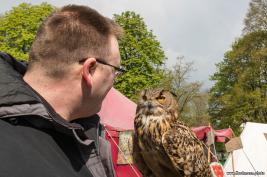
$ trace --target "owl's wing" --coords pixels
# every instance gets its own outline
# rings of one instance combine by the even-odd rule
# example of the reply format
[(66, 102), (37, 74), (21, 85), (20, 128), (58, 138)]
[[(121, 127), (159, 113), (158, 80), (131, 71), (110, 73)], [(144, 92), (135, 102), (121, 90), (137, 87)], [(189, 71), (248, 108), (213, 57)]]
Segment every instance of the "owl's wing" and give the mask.
[(150, 169), (147, 167), (146, 162), (145, 162), (140, 148), (139, 145), (138, 137), (135, 135), (134, 134), (133, 141), (133, 159), (134, 163), (142, 174), (143, 176), (144, 177), (153, 177), (153, 175)]
[(177, 171), (182, 171), (187, 176), (193, 175), (194, 176), (204, 176), (208, 177), (211, 176), (210, 168), (208, 163), (204, 154), (204, 151), (201, 142), (196, 138), (191, 130), (182, 128), (176, 128), (170, 130), (163, 134), (162, 141), (163, 146), (167, 155), (168, 155)]

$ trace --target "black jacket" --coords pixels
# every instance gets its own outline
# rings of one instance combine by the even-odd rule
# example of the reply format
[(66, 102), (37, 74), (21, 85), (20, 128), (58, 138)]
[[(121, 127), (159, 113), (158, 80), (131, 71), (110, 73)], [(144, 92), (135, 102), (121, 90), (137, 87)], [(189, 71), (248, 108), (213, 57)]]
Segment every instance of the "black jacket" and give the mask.
[(110, 146), (103, 138), (99, 137), (100, 128), (99, 117), (96, 115), (92, 117), (78, 119), (70, 123), (66, 121), (55, 112), (51, 106), (22, 79), (26, 69), (25, 64), (18, 62), (9, 55), (0, 52), (0, 164), (0, 177), (111, 177), (115, 176), (112, 164)]

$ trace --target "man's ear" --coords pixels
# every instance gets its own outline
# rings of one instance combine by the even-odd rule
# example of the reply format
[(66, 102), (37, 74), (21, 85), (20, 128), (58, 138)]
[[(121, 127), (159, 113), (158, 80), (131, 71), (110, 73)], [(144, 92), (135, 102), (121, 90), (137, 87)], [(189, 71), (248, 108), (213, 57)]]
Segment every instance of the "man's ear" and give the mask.
[(82, 71), (82, 75), (87, 86), (90, 88), (92, 87), (92, 77), (96, 67), (96, 62), (95, 58), (88, 58), (88, 60), (87, 58), (83, 64)]

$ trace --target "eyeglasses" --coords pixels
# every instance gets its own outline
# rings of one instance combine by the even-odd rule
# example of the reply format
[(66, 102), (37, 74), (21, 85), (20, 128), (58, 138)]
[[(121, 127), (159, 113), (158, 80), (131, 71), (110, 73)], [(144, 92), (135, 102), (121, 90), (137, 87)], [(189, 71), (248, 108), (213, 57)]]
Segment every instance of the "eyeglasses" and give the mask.
[(103, 61), (105, 59), (99, 58), (95, 58), (97, 62), (102, 64), (105, 65), (113, 67), (115, 71), (115, 77), (117, 77), (126, 72), (126, 70), (121, 66), (118, 67), (110, 64)]
[[(102, 58), (94, 58), (97, 60), (95, 61), (101, 64), (113, 67), (113, 68), (115, 71), (115, 77), (117, 77), (126, 72), (126, 70), (121, 66), (118, 67), (105, 62), (104, 63), (104, 59)], [(87, 58), (85, 58), (81, 60), (78, 62), (82, 62), (81, 63), (85, 61)]]

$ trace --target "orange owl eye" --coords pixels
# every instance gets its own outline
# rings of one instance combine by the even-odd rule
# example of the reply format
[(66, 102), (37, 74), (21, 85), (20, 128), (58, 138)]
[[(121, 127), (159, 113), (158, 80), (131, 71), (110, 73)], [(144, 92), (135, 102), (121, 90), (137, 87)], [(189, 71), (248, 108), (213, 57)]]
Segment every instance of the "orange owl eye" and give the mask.
[(165, 102), (165, 96), (161, 95), (160, 96), (156, 98), (158, 102), (162, 104), (163, 103)]

